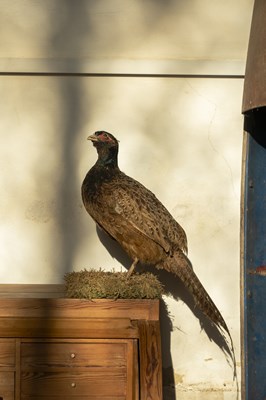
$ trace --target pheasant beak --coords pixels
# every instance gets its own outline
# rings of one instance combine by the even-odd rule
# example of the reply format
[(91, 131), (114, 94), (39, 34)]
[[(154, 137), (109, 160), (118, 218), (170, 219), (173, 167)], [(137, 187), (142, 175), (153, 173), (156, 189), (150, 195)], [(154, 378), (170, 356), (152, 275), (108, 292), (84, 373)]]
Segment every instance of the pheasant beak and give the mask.
[(95, 142), (99, 141), (98, 137), (94, 134), (91, 134), (93, 135), (88, 136), (87, 140), (92, 140), (90, 141)]

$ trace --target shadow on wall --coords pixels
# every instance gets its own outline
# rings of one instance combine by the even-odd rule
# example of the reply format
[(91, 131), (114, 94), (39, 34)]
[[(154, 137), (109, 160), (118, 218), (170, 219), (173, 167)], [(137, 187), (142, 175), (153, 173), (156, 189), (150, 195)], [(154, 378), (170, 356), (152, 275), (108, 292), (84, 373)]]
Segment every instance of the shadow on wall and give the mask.
[(61, 259), (57, 265), (61, 266), (61, 275), (71, 271), (73, 267), (73, 260), (80, 237), (81, 233), (80, 228), (75, 217), (77, 199), (80, 195), (80, 191), (77, 185), (78, 180), (77, 171), (77, 141), (79, 137), (76, 133), (81, 129), (80, 122), (82, 119), (80, 101), (81, 96), (80, 92), (81, 88), (81, 81), (78, 79), (59, 77), (58, 87), (61, 91), (62, 101), (62, 136), (61, 150), (62, 164), (61, 175), (57, 191), (57, 208), (56, 212), (57, 224), (59, 231), (59, 236), (61, 251)]
[[(60, 144), (60, 148), (50, 150), (56, 153), (61, 162), (60, 170), (53, 173), (58, 176), (58, 183), (55, 190), (56, 196), (56, 207), (55, 214), (57, 230), (57, 240), (54, 240), (54, 258), (53, 262), (57, 269), (57, 275), (62, 276), (73, 270), (73, 260), (81, 235), (81, 233), (77, 218), (75, 218), (77, 198), (80, 200), (80, 186), (77, 191), (78, 180), (77, 169), (78, 160), (77, 145), (79, 138), (77, 134), (81, 129), (82, 114), (81, 97), (82, 85), (81, 78), (77, 78), (68, 76), (57, 76), (53, 78), (55, 80), (54, 89), (60, 101), (58, 109), (60, 122), (60, 132), (54, 132), (55, 137)], [(72, 1), (64, 1), (64, 8), (63, 12), (56, 13), (54, 8), (45, 10), (49, 15), (49, 19), (53, 28), (56, 32), (51, 31), (49, 39), (49, 47), (52, 54), (56, 53), (60, 53), (60, 47), (63, 41), (66, 47), (73, 39), (73, 27), (79, 27), (79, 22), (86, 11), (84, 7), (87, 2), (81, 1), (78, 7), (74, 6)], [(29, 389), (31, 393), (38, 393), (38, 380), (34, 380)], [(49, 358), (49, 353), (50, 349), (46, 342), (43, 342), (42, 352)], [(43, 312), (45, 320), (49, 320), (51, 316), (47, 307)], [(86, 104), (86, 110), (90, 109), (89, 104)], [(79, 71), (78, 60), (76, 66)], [(40, 12), (45, 11), (40, 7)], [(40, 79), (46, 79), (46, 77), (40, 77)]]
[[(57, 221), (57, 225), (60, 231), (59, 236), (61, 240), (61, 259), (59, 263), (62, 270), (62, 276), (73, 269), (73, 258), (81, 235), (80, 228), (75, 217), (76, 199), (80, 194), (80, 190), (77, 191), (77, 184), (78, 180), (77, 171), (78, 156), (77, 149), (77, 144), (79, 137), (78, 133), (81, 129), (81, 123), (83, 114), (81, 101), (82, 97), (82, 81), (81, 77), (57, 76), (57, 89), (60, 94), (61, 100), (61, 121), (62, 131), (60, 134), (62, 138), (61, 142), (62, 172), (57, 194), (58, 202), (58, 208), (56, 211)], [(49, 9), (51, 19), (56, 18), (51, 27), (49, 48), (52, 54), (59, 54), (69, 48), (73, 47), (74, 43), (84, 44), (85, 38), (81, 35), (82, 27), (79, 22), (84, 20), (84, 16), (87, 11), (86, 1), (80, 1), (78, 7), (73, 7), (73, 3), (69, 0), (65, 0), (63, 9), (57, 14), (53, 8)], [(86, 29), (89, 35), (91, 29), (90, 25), (86, 24)], [(77, 71), (80, 70), (77, 58), (76, 63)], [(90, 110), (89, 104), (86, 104), (86, 110)]]
[[(201, 327), (206, 333), (210, 341), (214, 341), (224, 354), (227, 360), (229, 360), (231, 356), (231, 351), (225, 339), (219, 331), (200, 310), (195, 307), (195, 303), (192, 296), (188, 291), (180, 280), (167, 272), (167, 271), (148, 266), (138, 266), (137, 269), (140, 273), (143, 270), (156, 274), (158, 278), (163, 285), (166, 292), (175, 299), (184, 302), (199, 321)], [(167, 305), (163, 300), (161, 300), (160, 307), (160, 316), (162, 347), (162, 352), (164, 360), (163, 371), (163, 384), (165, 393), (165, 397), (168, 400), (176, 400), (175, 387), (175, 376), (171, 354), (171, 333), (173, 329), (172, 322), (168, 312)], [(101, 242), (113, 258), (117, 259), (126, 269), (130, 268), (132, 261), (118, 244), (97, 226), (96, 231)]]

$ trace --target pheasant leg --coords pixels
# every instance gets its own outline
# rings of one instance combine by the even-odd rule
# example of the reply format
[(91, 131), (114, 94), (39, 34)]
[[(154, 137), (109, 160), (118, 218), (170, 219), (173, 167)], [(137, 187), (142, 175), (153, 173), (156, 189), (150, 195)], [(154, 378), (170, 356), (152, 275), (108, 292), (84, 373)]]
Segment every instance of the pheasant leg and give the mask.
[(132, 272), (133, 273), (138, 262), (139, 261), (138, 258), (135, 258), (130, 268), (127, 273), (127, 277), (131, 276)]

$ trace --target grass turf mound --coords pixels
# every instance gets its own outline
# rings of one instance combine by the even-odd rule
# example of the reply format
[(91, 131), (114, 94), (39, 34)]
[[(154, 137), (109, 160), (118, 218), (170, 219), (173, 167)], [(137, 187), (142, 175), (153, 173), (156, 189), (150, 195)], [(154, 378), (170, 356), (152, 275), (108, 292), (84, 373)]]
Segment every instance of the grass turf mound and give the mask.
[(78, 272), (73, 272), (65, 274), (66, 297), (69, 298), (94, 299), (99, 299), (103, 298), (108, 299), (153, 299), (160, 298), (164, 293), (163, 286), (154, 274), (148, 273), (135, 273), (128, 277), (126, 272), (108, 272), (101, 270), (92, 269), (88, 270), (85, 269)]

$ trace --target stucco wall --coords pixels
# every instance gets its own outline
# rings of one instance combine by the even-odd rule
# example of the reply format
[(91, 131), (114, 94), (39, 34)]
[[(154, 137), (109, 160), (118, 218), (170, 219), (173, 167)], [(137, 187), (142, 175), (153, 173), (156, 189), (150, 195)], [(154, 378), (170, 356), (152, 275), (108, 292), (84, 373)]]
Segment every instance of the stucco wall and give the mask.
[[(187, 232), (190, 258), (196, 272), (223, 315), (231, 331), (235, 346), (239, 373), (240, 361), (239, 275), (240, 189), (243, 121), (241, 111), (244, 66), (253, 1), (199, 2), (88, 1), (72, 2), (65, 0), (58, 2), (26, 1), (12, 2), (1, 0), (0, 68), (5, 74), (0, 77), (1, 106), (0, 111), (0, 156), (1, 170), (0, 191), (0, 279), (2, 283), (60, 283), (66, 271), (94, 267), (121, 269), (121, 264), (127, 266), (131, 263), (121, 252), (97, 233), (95, 225), (83, 208), (80, 195), (80, 187), (85, 174), (97, 159), (95, 149), (86, 141), (87, 135), (101, 128), (111, 132), (120, 140), (120, 169), (142, 182), (157, 195)], [(173, 366), (178, 399), (235, 399), (235, 385), (232, 381), (232, 372), (219, 346), (210, 340), (192, 311), (181, 299), (165, 298), (174, 328), (171, 333), (164, 313), (162, 322), (163, 354), (166, 382), (170, 371), (168, 367)], [(173, 289), (174, 281), (163, 274), (164, 283)], [(174, 399), (168, 387), (165, 398)], [(101, 76), (97, 72), (107, 72), (110, 76)], [(189, 71), (194, 76), (186, 75), (183, 71)], [(71, 76), (68, 72), (81, 72)], [(135, 74), (126, 77), (123, 73)], [(46, 74), (54, 71), (54, 76)]]

